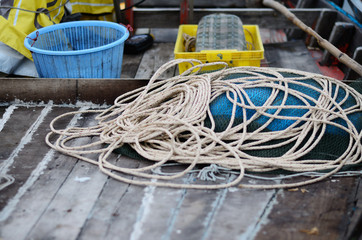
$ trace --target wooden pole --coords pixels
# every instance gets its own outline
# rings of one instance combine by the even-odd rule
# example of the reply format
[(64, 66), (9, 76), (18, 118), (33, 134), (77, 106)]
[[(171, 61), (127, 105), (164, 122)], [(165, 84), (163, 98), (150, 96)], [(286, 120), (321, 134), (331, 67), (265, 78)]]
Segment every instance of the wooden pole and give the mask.
[(285, 17), (291, 21), (297, 26), (307, 33), (311, 35), (316, 38), (318, 43), (321, 47), (325, 49), (338, 59), (341, 62), (356, 72), (361, 76), (362, 76), (362, 66), (354, 60), (350, 58), (347, 54), (343, 53), (331, 43), (324, 39), (317, 33), (309, 27), (306, 25), (300, 20), (284, 6), (281, 4), (273, 0), (263, 0), (263, 4), (268, 7), (270, 7), (278, 11), (284, 15)]

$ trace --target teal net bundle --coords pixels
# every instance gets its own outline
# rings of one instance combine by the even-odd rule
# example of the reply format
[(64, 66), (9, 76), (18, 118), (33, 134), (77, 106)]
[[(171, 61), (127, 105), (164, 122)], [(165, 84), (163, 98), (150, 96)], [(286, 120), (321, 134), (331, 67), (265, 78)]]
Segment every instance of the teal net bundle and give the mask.
[[(224, 188), (237, 185), (243, 179), (245, 172), (254, 173), (281, 171), (288, 173), (321, 172), (317, 177), (282, 184), (268, 183), (261, 185), (240, 184), (242, 187), (259, 188), (268, 188), (295, 187), (320, 181), (336, 173), (343, 168), (359, 166), (362, 160), (362, 95), (353, 88), (337, 80), (317, 74), (287, 69), (246, 67), (226, 68), (226, 63), (216, 63), (202, 64), (195, 60), (173, 60), (160, 68), (150, 80), (147, 86), (119, 96), (111, 107), (105, 110), (98, 110), (99, 114), (95, 117), (97, 124), (90, 127), (76, 127), (64, 129), (55, 129), (54, 124), (60, 119), (70, 114), (83, 113), (79, 112), (65, 114), (58, 117), (51, 123), (51, 130), (46, 139), (48, 145), (61, 152), (97, 165), (105, 173), (118, 180), (133, 184), (206, 189)], [(231, 181), (214, 184), (206, 183), (185, 184), (175, 180), (201, 166), (218, 166), (223, 169), (235, 170), (239, 174)], [(116, 153), (149, 160), (149, 165), (136, 168), (122, 167), (108, 159)], [(168, 79), (158, 80), (164, 71), (183, 61), (200, 63), (182, 74)], [(155, 170), (172, 162), (187, 166), (178, 172), (165, 175)], [(202, 73), (202, 67), (211, 64), (225, 65), (224, 69), (213, 72)], [(92, 143), (74, 146), (70, 143), (76, 138), (92, 137)], [(126, 175), (137, 177), (132, 179)], [(56, 141), (53, 135), (57, 135)]]

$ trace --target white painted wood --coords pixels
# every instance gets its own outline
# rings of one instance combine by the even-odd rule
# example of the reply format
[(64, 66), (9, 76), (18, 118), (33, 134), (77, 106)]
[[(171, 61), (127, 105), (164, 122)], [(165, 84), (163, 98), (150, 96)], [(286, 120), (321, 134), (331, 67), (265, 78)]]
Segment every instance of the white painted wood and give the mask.
[(220, 239), (223, 235), (224, 231), (221, 229), (227, 229), (228, 235), (233, 236), (229, 239), (254, 239), (255, 235), (258, 231), (261, 224), (265, 224), (267, 221), (268, 212), (276, 203), (276, 194), (275, 190), (261, 190), (239, 189), (228, 190), (223, 203), (213, 221), (210, 227), (210, 231), (207, 234), (204, 239)]
[[(81, 232), (78, 237), (78, 239), (108, 239), (111, 234), (110, 230), (115, 221), (125, 221), (123, 225), (114, 226), (120, 231), (115, 230), (113, 238), (116, 238), (124, 234), (122, 227), (127, 228), (131, 228), (135, 214), (132, 210), (129, 216), (119, 208), (125, 207), (128, 209), (139, 209), (139, 203), (137, 196), (133, 196), (133, 202), (132, 199), (132, 192), (134, 189), (129, 185), (110, 178), (107, 181), (98, 197), (98, 198), (91, 211), (86, 222), (83, 227)], [(120, 156), (118, 161), (126, 162), (125, 165), (131, 168), (136, 168), (139, 164), (139, 162), (135, 160), (130, 160), (129, 158)], [(128, 196), (131, 200), (127, 206), (124, 200), (125, 196)], [(143, 188), (138, 187), (139, 191), (141, 192)]]
[[(16, 196), (8, 202), (7, 206), (1, 211), (0, 216), (2, 220), (0, 223), (1, 237), (5, 239), (25, 239), (30, 231), (31, 231), (42, 216), (66, 179), (76, 163), (74, 159), (70, 157), (56, 153), (50, 148), (48, 152), (33, 171)], [(80, 116), (76, 116), (70, 121), (69, 126), (75, 125)], [(78, 143), (88, 141), (82, 138)], [(45, 143), (42, 143), (42, 147), (47, 147)], [(53, 222), (59, 220), (55, 218), (51, 221)], [(85, 107), (80, 109), (83, 110), (88, 109)]]
[[(154, 199), (154, 195), (156, 187), (154, 186), (148, 186), (144, 188), (144, 193), (141, 204), (137, 212), (137, 216), (136, 221), (133, 225), (133, 229), (130, 236), (130, 240), (137, 240), (142, 239), (141, 236), (144, 231), (144, 228), (147, 226), (148, 222), (148, 217), (150, 217), (151, 207), (153, 203)], [(152, 178), (151, 182), (156, 182), (156, 180)]]
[(126, 194), (120, 199), (114, 212), (113, 215), (114, 216), (108, 226), (106, 234), (104, 239), (114, 240), (112, 239), (130, 239), (131, 234), (133, 231), (133, 226), (137, 220), (138, 211), (142, 203), (142, 199), (144, 195), (144, 187), (136, 186), (131, 184), (127, 190)]
[[(92, 165), (81, 162), (77, 162), (74, 168), (61, 186), (41, 217), (32, 229), (28, 236), (31, 239), (76, 239), (97, 199), (106, 181), (107, 176), (100, 172), (97, 166)], [(89, 181), (83, 182), (76, 181), (76, 177), (90, 177)]]
[(8, 107), (7, 107), (5, 112), (0, 120), (0, 133), (4, 127), (6, 123), (10, 118), (13, 112), (17, 107), (17, 106), (13, 104)]
[[(168, 239), (171, 233), (175, 227), (175, 222), (178, 216), (181, 207), (185, 197), (187, 190), (185, 189), (178, 189), (162, 188), (160, 187), (155, 189), (153, 194), (152, 201), (150, 205), (150, 213), (145, 216), (142, 216), (144, 223), (140, 234), (138, 239)], [(174, 181), (180, 183), (190, 183), (194, 177), (194, 175), (187, 175), (182, 178)]]
[[(10, 167), (13, 163), (15, 158), (18, 156), (19, 152), (23, 149), (25, 145), (31, 141), (33, 135), (37, 130), (40, 125), (43, 121), (47, 114), (51, 111), (52, 107), (52, 103), (49, 103), (41, 112), (37, 119), (35, 121), (30, 127), (25, 134), (18, 145), (13, 151), (7, 160), (4, 161), (0, 166), (0, 175), (5, 174), (6, 174)], [(1, 218), (0, 216), (0, 220), (1, 222)]]

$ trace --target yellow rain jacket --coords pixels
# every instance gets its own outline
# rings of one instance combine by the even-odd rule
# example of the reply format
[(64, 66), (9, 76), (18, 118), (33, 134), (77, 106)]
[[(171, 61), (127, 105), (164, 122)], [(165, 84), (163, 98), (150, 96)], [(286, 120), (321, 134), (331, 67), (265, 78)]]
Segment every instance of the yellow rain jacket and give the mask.
[(99, 14), (112, 13), (113, 9), (113, 0), (2, 0), (0, 3), (0, 41), (19, 52), (28, 58), (32, 59), (31, 53), (25, 48), (23, 43), (26, 36), (37, 29), (47, 26), (59, 23), (64, 15), (65, 13), (65, 3), (71, 10), (71, 14), (78, 13)]
[(95, 14), (99, 14), (112, 13), (114, 8), (114, 5), (113, 0), (70, 0), (70, 4), (72, 7), (72, 13), (82, 13)]

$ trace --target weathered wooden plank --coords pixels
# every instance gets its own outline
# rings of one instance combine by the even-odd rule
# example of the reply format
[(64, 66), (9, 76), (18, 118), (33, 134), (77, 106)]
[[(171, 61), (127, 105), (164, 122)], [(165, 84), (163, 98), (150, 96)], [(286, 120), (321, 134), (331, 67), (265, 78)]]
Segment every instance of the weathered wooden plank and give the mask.
[(351, 201), (351, 205), (349, 206), (349, 210), (348, 212), (349, 218), (347, 222), (348, 226), (342, 239), (356, 239), (361, 238), (362, 234), (362, 181), (361, 177), (358, 179), (356, 179), (356, 186), (354, 195), (352, 197)]
[[(346, 225), (348, 200), (355, 192), (350, 190), (354, 189), (355, 178), (341, 178), (337, 179), (327, 180), (322, 182), (304, 187), (305, 192), (300, 190), (303, 188), (283, 191), (283, 194), (278, 196), (278, 202), (271, 211), (268, 217), (268, 223), (262, 226), (255, 239), (341, 239), (345, 231)], [(314, 227), (317, 231), (313, 232)]]
[[(137, 213), (137, 218), (133, 225), (132, 232), (119, 228), (117, 229), (123, 233), (125, 238), (136, 239), (204, 239), (219, 239), (225, 236), (225, 228), (228, 232), (228, 238), (233, 239), (238, 239), (244, 237), (249, 237), (256, 233), (262, 218), (266, 218), (268, 211), (272, 206), (271, 202), (275, 197), (275, 191), (257, 191), (244, 189), (227, 189), (203, 191), (201, 190), (177, 189), (146, 187), (141, 204)], [(181, 182), (195, 183), (196, 179), (195, 175), (184, 176)], [(115, 239), (116, 230), (112, 235), (108, 235), (106, 239)], [(135, 207), (139, 205), (138, 195), (134, 197), (136, 201)], [(117, 226), (123, 226), (122, 222), (119, 222), (111, 224)], [(130, 211), (135, 206), (131, 206), (124, 211)], [(130, 224), (135, 220), (127, 218)], [(201, 182), (204, 184), (209, 182)]]
[[(27, 237), (31, 239), (42, 239), (46, 238), (57, 239), (76, 239), (88, 217), (90, 212), (94, 205), (105, 184), (108, 177), (99, 170), (97, 166), (85, 163), (81, 161), (77, 161), (74, 167), (69, 173), (69, 174), (48, 206), (37, 223), (36, 223)], [(97, 122), (94, 119), (94, 113), (89, 116), (83, 116), (81, 117), (87, 118), (89, 117), (88, 124), (93, 125)], [(92, 159), (97, 159), (98, 154), (89, 154), (88, 157)], [(86, 139), (77, 139), (76, 142), (89, 141), (92, 139), (88, 138)]]
[[(37, 223), (33, 227), (27, 238), (32, 239), (76, 239), (84, 224), (85, 223), (94, 204), (102, 190), (107, 178), (107, 176), (100, 172), (97, 166), (92, 165), (81, 162), (77, 162), (75, 166), (71, 171), (62, 185)], [(77, 180), (78, 179), (86, 178), (90, 180), (84, 182)]]
[(138, 67), (141, 61), (143, 54), (144, 53), (141, 53), (137, 54), (125, 54), (123, 55), (122, 70), (121, 77), (124, 78), (134, 78), (137, 72)]
[[(173, 224), (173, 220), (178, 214), (178, 210), (183, 199), (185, 189), (180, 189), (160, 188), (152, 186), (143, 187), (131, 185), (127, 190), (127, 192), (119, 201), (118, 206), (113, 214), (111, 223), (108, 223), (107, 231), (104, 237), (106, 239), (119, 239), (121, 233), (121, 238), (130, 239), (167, 239), (168, 230)], [(172, 181), (178, 183), (184, 183), (191, 182), (194, 177), (186, 175), (183, 178)], [(150, 164), (140, 160), (140, 167)], [(182, 169), (179, 166), (178, 170)]]
[[(20, 107), (9, 112), (10, 115), (4, 126), (2, 124), (2, 129), (0, 133), (0, 160), (1, 158), (0, 173), (3, 174), (7, 174), (11, 169), (14, 163), (15, 159), (24, 146), (29, 142), (29, 138), (33, 134), (32, 131), (37, 126), (34, 126), (34, 122), (39, 116), (43, 108), (39, 107), (31, 110), (35, 111), (30, 111), (25, 107)], [(15, 184), (10, 185), (6, 190), (8, 194), (0, 194), (0, 209), (3, 209), (7, 202), (9, 198), (17, 191), (17, 187), (13, 186), (20, 183), (16, 182)]]
[[(294, 28), (299, 28), (288, 20), (281, 14), (271, 9), (241, 8), (195, 8), (193, 20), (190, 24), (197, 24), (203, 16), (215, 13), (224, 13), (233, 14), (241, 18), (244, 24), (253, 24), (258, 25), (263, 28), (285, 29)], [(178, 28), (180, 20), (179, 19), (179, 8), (138, 8), (134, 10), (135, 28)], [(321, 11), (330, 12), (335, 12), (335, 10), (329, 9), (318, 9), (314, 8), (312, 9), (290, 9), (297, 17), (307, 25), (311, 26), (315, 20), (319, 17)]]
[[(34, 170), (31, 175), (21, 188), (15, 197), (9, 201), (5, 207), (0, 213), (0, 229), (1, 237), (5, 239), (23, 239), (27, 237), (29, 232), (33, 230), (37, 223), (42, 219), (42, 215), (50, 211), (49, 206), (58, 194), (59, 190), (67, 179), (70, 173), (76, 164), (76, 161), (72, 158), (58, 153), (44, 145), (43, 145), (48, 151)], [(82, 126), (89, 124), (89, 119), (85, 117), (79, 119), (79, 116), (75, 116), (72, 121), (68, 122), (69, 126), (76, 124)], [(52, 235), (52, 229), (41, 228), (37, 234), (45, 234), (37, 239), (42, 239)], [(48, 219), (55, 225), (51, 226), (54, 228), (61, 227), (57, 225), (58, 218)], [(82, 189), (82, 186), (76, 183), (73, 177), (73, 184)], [(87, 141), (87, 139), (81, 139), (78, 143)], [(78, 204), (75, 200), (74, 204)], [(65, 214), (69, 213), (66, 210)], [(84, 110), (87, 108), (81, 108)], [(81, 204), (78, 206), (81, 208)], [(45, 226), (49, 226), (47, 223)]]
[[(149, 210), (150, 209), (148, 213), (140, 213), (140, 217), (138, 221), (133, 225), (133, 236), (137, 236), (139, 240), (140, 239), (169, 239), (171, 231), (175, 228), (178, 228), (174, 224), (175, 219), (178, 217), (179, 210), (181, 207), (185, 194), (188, 191), (185, 189), (176, 189), (160, 188), (156, 188), (151, 195), (152, 199), (148, 200), (149, 198), (146, 194), (143, 199), (150, 201), (149, 206)], [(142, 229), (137, 230), (137, 226), (142, 226)]]
[(174, 226), (167, 239), (202, 239), (209, 219), (212, 216), (209, 214), (213, 212), (213, 205), (218, 203), (217, 202), (223, 194), (225, 190), (208, 190), (210, 191), (202, 190), (193, 190), (191, 189), (187, 191), (178, 214), (175, 220)]
[(278, 43), (287, 42), (287, 37), (285, 31), (282, 30), (261, 28), (260, 31), (260, 33), (263, 44)]
[[(124, 231), (131, 229), (131, 224), (135, 221), (136, 209), (138, 209), (141, 203), (141, 198), (138, 194), (142, 194), (142, 187), (133, 187), (128, 184), (122, 183), (116, 180), (109, 178), (105, 184), (87, 219), (78, 236), (78, 239), (111, 239), (111, 237), (116, 238), (128, 238)], [(117, 162), (122, 162), (123, 167), (135, 168), (139, 166), (140, 162), (136, 160), (125, 157), (120, 157)], [(121, 224), (112, 228), (113, 222), (121, 222)], [(135, 190), (137, 194), (133, 195)]]
[[(151, 200), (148, 196), (152, 197), (155, 187), (150, 186), (148, 187), (133, 185), (125, 185), (123, 194), (118, 194), (112, 202), (109, 209), (107, 208), (105, 216), (100, 212), (103, 210), (98, 207), (98, 214), (93, 216), (93, 222), (97, 215), (103, 215), (108, 220), (103, 223), (99, 229), (99, 233), (103, 239), (111, 239), (109, 240), (118, 239), (138, 239), (134, 232), (142, 231), (142, 225), (134, 229), (134, 225), (139, 221), (140, 215), (148, 213), (149, 208), (149, 204)], [(143, 167), (149, 164), (144, 161), (140, 160), (131, 159), (127, 157), (120, 157), (119, 161), (121, 161), (123, 167), (136, 168)], [(114, 185), (103, 190), (107, 196), (114, 191)], [(112, 179), (109, 183), (116, 184), (123, 184)], [(129, 176), (133, 179), (138, 179), (137, 177)], [(81, 239), (87, 239), (85, 234)], [(99, 200), (98, 204), (103, 204)]]
[(77, 99), (80, 101), (89, 101), (93, 103), (100, 104), (106, 103), (107, 104), (113, 104), (115, 99), (122, 94), (135, 89), (141, 87), (145, 86), (148, 82), (148, 80), (140, 79), (82, 79), (77, 80), (78, 84), (78, 95)]
[[(158, 188), (151, 186), (142, 187), (133, 185), (129, 186), (110, 179), (108, 183), (103, 190), (95, 206), (89, 219), (84, 227), (79, 239), (88, 239), (94, 237), (105, 239), (119, 239), (120, 237), (126, 239), (167, 239), (168, 230), (173, 224), (173, 219), (177, 217), (178, 211), (184, 195), (185, 189)], [(121, 157), (119, 161), (123, 161), (127, 160), (126, 165), (130, 167), (145, 166), (146, 162)], [(175, 181), (181, 183), (189, 182), (194, 178), (184, 177)], [(121, 184), (121, 190), (115, 193), (113, 189), (119, 189)]]
[(2, 128), (0, 135), (0, 159), (4, 160), (10, 157), (11, 153), (16, 147), (32, 124), (38, 117), (43, 107), (37, 107), (33, 109), (35, 111), (29, 111), (26, 107), (18, 106), (13, 106), (15, 107), (10, 114), (10, 117)]
[[(174, 59), (173, 52), (174, 47), (174, 43), (154, 43), (154, 45), (147, 51), (145, 53), (140, 64), (135, 77), (137, 79), (147, 79), (151, 78), (154, 73), (164, 64), (173, 59)], [(165, 78), (174, 76), (175, 72), (175, 67), (172, 67), (164, 73), (161, 77)]]
[[(137, 220), (137, 214), (142, 204), (142, 200), (144, 193), (144, 189), (148, 189), (140, 186), (131, 185), (127, 190), (127, 192), (120, 200), (112, 216), (113, 216), (111, 221), (106, 230), (107, 230), (105, 234), (104, 239), (131, 239), (130, 237), (133, 231), (133, 225)], [(138, 229), (141, 231), (143, 229)]]
[[(263, 217), (267, 216), (271, 203), (275, 197), (275, 190), (266, 191), (250, 190), (246, 189), (230, 188), (231, 189), (209, 190), (184, 190), (178, 204), (177, 213), (173, 215), (166, 233), (163, 235), (162, 239), (222, 239), (227, 235), (227, 239), (251, 239)], [(208, 183), (212, 184), (215, 182), (203, 182), (203, 184)], [(236, 176), (234, 176), (228, 179), (230, 181)]]
[[(133, 230), (130, 237), (134, 239), (161, 239), (165, 240), (170, 239), (172, 233), (176, 228), (179, 232), (178, 226), (175, 225), (176, 219), (178, 219), (180, 210), (182, 206), (188, 191), (188, 189), (173, 189), (160, 187), (156, 188), (150, 186), (146, 188), (142, 200), (142, 204), (140, 209), (137, 213), (137, 219), (133, 226)], [(187, 184), (192, 183), (195, 179), (195, 174), (187, 174), (181, 178), (171, 181), (174, 183), (180, 183)], [(176, 166), (172, 169), (179, 171), (183, 168)], [(171, 168), (168, 167), (169, 171)]]
[[(177, 39), (178, 29), (179, 28), (152, 28), (154, 29), (150, 29), (151, 33), (154, 37), (154, 42), (159, 43), (171, 43), (175, 44)], [(173, 48), (172, 51), (171, 50), (170, 54), (173, 54), (173, 50), (174, 50)]]
[(67, 103), (74, 102), (76, 98), (76, 81), (69, 79), (47, 79), (35, 78), (37, 79), (29, 78), (0, 78), (0, 102), (10, 102), (16, 99), (29, 102), (30, 101), (36, 102), (45, 101), (47, 102), (51, 100), (57, 103)]
[(320, 71), (312, 57), (302, 41), (293, 41), (289, 42), (270, 44), (264, 44), (265, 52), (265, 56), (267, 63), (269, 67), (276, 67), (294, 69), (310, 72), (316, 73), (320, 73)]
[[(12, 78), (5, 81), (0, 80), (3, 88), (0, 88), (0, 102), (12, 102), (18, 100), (34, 102), (47, 102), (51, 100), (55, 103), (75, 103), (78, 101), (89, 101), (102, 104), (104, 103), (113, 104), (114, 99), (121, 94), (139, 87), (141, 87), (147, 84), (148, 80), (142, 79), (64, 79), (34, 79)], [(59, 95), (57, 93), (58, 85), (53, 83), (54, 81), (63, 86), (64, 82), (64, 92)], [(30, 91), (23, 91), (23, 86), (28, 84), (37, 86)], [(3, 89), (6, 89), (6, 94), (2, 93)]]
[[(49, 150), (46, 146), (44, 139), (49, 129), (49, 124), (52, 119), (61, 114), (70, 111), (70, 108), (57, 108), (53, 110), (51, 104), (42, 108), (32, 106), (25, 108), (25, 113), (32, 113), (36, 112), (39, 114), (36, 119), (28, 119), (23, 117), (23, 121), (34, 120), (29, 122), (31, 125), (24, 134), (21, 140), (16, 139), (17, 147), (12, 152), (10, 156), (4, 161), (12, 161), (12, 165), (8, 167), (7, 173), (14, 177), (15, 181), (12, 185), (8, 186), (4, 192), (0, 197), (1, 209), (5, 206), (7, 202), (17, 194), (19, 190), (27, 180), (33, 171), (42, 159), (43, 157)], [(12, 135), (6, 135), (7, 138), (11, 139)], [(2, 154), (5, 151), (1, 150)], [(10, 119), (11, 122), (14, 119)]]
[(261, 190), (239, 189), (234, 188), (226, 191), (224, 199), (213, 219), (211, 224), (204, 234), (204, 239), (222, 239), (225, 235), (225, 231), (230, 237), (230, 239), (255, 239), (261, 225), (267, 222), (268, 215), (275, 204), (277, 204), (277, 196), (281, 190)]

